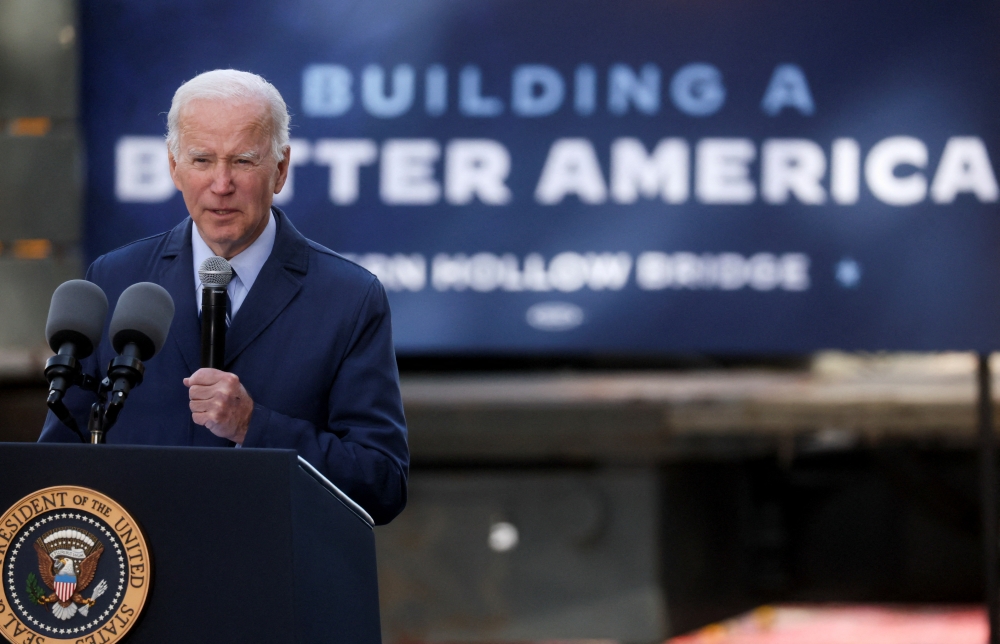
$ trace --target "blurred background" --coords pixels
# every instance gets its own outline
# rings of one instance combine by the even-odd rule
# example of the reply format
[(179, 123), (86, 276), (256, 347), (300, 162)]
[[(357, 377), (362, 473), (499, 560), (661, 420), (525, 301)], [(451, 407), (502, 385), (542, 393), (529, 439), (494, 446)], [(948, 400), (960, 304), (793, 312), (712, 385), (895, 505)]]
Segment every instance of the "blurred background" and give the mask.
[(999, 143), (997, 9), (994, 2), (733, 0), (691, 1), (450, 0), (368, 1), (0, 0), (0, 441), (35, 441), (45, 415), (44, 328), (51, 292), (107, 250), (171, 227), (187, 215), (166, 171), (165, 116), (175, 87), (202, 71), (227, 66), (257, 72), (279, 87), (292, 113), (293, 174), (278, 201), (301, 232), (376, 272), (389, 293), (413, 461), (408, 509), (391, 524), (376, 530), (385, 642), (737, 642), (804, 628), (788, 641), (807, 641), (847, 625), (912, 635), (907, 641), (985, 642), (985, 573), (976, 431), (976, 358), (1000, 346), (1000, 226), (994, 158)]

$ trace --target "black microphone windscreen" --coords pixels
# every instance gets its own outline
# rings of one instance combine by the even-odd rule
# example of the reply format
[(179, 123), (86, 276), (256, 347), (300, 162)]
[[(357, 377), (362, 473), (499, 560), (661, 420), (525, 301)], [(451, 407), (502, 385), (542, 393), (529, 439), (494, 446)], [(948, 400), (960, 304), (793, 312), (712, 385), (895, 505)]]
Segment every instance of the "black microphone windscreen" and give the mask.
[(119, 299), (112, 317), (109, 331), (115, 351), (121, 354), (128, 343), (134, 343), (139, 347), (141, 360), (145, 361), (154, 356), (162, 347), (167, 337), (174, 313), (174, 305), (171, 295), (162, 287), (152, 282), (139, 282), (124, 290)]
[(84, 280), (70, 280), (57, 287), (52, 296), (45, 331), (47, 340), (51, 349), (57, 352), (64, 342), (71, 342), (76, 345), (76, 357), (81, 359), (89, 356), (100, 342), (108, 308), (108, 300), (102, 289), (94, 283)]

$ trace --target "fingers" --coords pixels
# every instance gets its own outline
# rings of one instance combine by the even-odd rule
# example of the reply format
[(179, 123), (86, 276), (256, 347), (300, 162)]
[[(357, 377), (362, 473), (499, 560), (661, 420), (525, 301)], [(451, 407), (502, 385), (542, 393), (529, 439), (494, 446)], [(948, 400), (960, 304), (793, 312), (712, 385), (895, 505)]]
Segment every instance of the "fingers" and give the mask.
[(192, 400), (189, 404), (190, 410), (194, 413), (208, 413), (221, 407), (219, 403), (212, 400)]
[(192, 413), (192, 419), (196, 424), (207, 427), (211, 430), (211, 429), (218, 426), (218, 422), (208, 413)]
[(247, 431), (253, 408), (253, 401), (235, 374), (209, 369), (200, 369), (183, 381), (189, 388), (189, 406), (194, 422), (209, 429), (215, 435), (241, 443)]
[(235, 378), (238, 382), (238, 378), (234, 374), (211, 368), (200, 368), (189, 377), (183, 380), (185, 386), (199, 385), (210, 386), (224, 380), (228, 377)]
[(219, 383), (209, 386), (192, 385), (189, 389), (189, 400), (207, 400), (218, 397), (233, 397), (238, 395), (241, 390), (241, 386), (237, 381), (235, 384), (223, 383)]
[(241, 389), (241, 382), (236, 374), (203, 367), (187, 378), (183, 379), (183, 384), (189, 388), (189, 399), (208, 399), (220, 392), (226, 394), (234, 394)]
[(229, 410), (238, 404), (240, 398), (236, 397), (231, 398), (225, 397), (216, 397), (203, 400), (191, 400), (189, 403), (189, 409), (194, 413), (205, 413), (222, 420)]
[(196, 424), (205, 426), (214, 431), (227, 425), (232, 413), (225, 404), (218, 399), (211, 399), (209, 400), (193, 400), (189, 403), (189, 407), (192, 413), (192, 418)]

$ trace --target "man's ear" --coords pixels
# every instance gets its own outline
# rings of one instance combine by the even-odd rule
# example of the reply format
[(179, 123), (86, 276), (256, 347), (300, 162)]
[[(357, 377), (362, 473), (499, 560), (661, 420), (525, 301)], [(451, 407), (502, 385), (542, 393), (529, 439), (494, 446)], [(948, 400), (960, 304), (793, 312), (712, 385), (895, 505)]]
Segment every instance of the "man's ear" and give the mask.
[(283, 159), (278, 164), (278, 175), (276, 181), (275, 181), (274, 194), (279, 194), (287, 178), (290, 164), (290, 146), (286, 145), (283, 149)]

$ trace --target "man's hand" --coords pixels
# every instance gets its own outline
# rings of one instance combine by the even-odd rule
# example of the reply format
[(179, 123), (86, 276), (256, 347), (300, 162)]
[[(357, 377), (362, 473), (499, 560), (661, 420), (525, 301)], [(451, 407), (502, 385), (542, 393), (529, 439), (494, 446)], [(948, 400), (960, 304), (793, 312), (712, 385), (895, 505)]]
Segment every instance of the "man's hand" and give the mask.
[(207, 428), (214, 434), (242, 445), (248, 428), (253, 409), (253, 401), (235, 374), (210, 368), (201, 368), (182, 382), (189, 388), (190, 408), (194, 422)]

